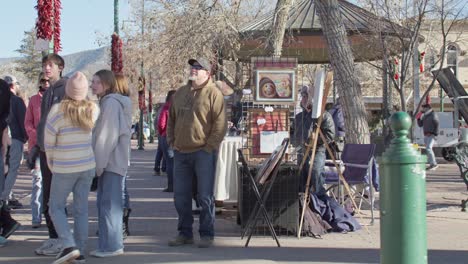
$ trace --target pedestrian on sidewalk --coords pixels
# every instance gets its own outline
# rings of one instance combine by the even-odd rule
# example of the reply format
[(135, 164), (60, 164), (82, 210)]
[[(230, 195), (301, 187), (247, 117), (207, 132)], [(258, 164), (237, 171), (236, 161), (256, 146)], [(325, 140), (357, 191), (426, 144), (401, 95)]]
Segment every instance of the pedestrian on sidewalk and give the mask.
[[(130, 198), (127, 186), (127, 182), (128, 174), (123, 179), (123, 220), (122, 218), (123, 223), (123, 227), (122, 234), (124, 240), (130, 235), (129, 226), (129, 220), (130, 214), (132, 210), (130, 207)], [(123, 74), (116, 74), (115, 77), (116, 77), (117, 93), (127, 97), (131, 96), (130, 95), (130, 91), (128, 86), (128, 82), (126, 78)], [(130, 161), (131, 147), (129, 144), (129, 153), (128, 166), (130, 166)]]
[(39, 89), (36, 95), (32, 96), (29, 101), (25, 119), (25, 128), (28, 135), (28, 159), (32, 175), (32, 187), (31, 200), (32, 228), (40, 228), (42, 221), (42, 176), (40, 168), (39, 148), (37, 145), (37, 127), (39, 123), (41, 114), (41, 103), (43, 94), (50, 86), (48, 78), (47, 78), (42, 71), (39, 75), (38, 85)]
[(41, 117), (36, 131), (37, 135), (37, 144), (40, 150), (39, 152), (40, 166), (42, 177), (42, 181), (43, 199), (42, 204), (44, 216), (48, 230), (49, 239), (43, 242), (41, 246), (35, 250), (35, 253), (39, 255), (44, 255), (55, 256), (60, 253), (62, 248), (59, 242), (57, 233), (53, 222), (49, 213), (49, 205), (50, 191), (53, 174), (48, 166), (44, 143), (44, 131), (47, 117), (53, 105), (60, 103), (65, 95), (65, 87), (68, 79), (63, 77), (62, 74), (65, 64), (63, 58), (57, 54), (52, 53), (42, 57), (42, 71), (47, 80), (48, 78), (50, 86), (43, 94), (41, 105)]
[(8, 83), (11, 92), (10, 99), (10, 112), (8, 118), (8, 125), (11, 137), (11, 143), (9, 153), (8, 170), (3, 189), (0, 196), (0, 200), (6, 202), (10, 208), (20, 208), (23, 206), (20, 202), (13, 198), (12, 191), (17, 178), (18, 172), (23, 156), (23, 147), (28, 138), (24, 124), (26, 109), (25, 103), (21, 97), (17, 96), (20, 88), (20, 84), (14, 76), (5, 76), (4, 80)]
[[(4, 175), (4, 165), (3, 152), (6, 147), (6, 143), (5, 136), (8, 129), (7, 126), (7, 119), (9, 115), (10, 109), (10, 99), (11, 95), (10, 88), (7, 82), (0, 78), (0, 153), (2, 153), (0, 160), (0, 192), (3, 190), (5, 178)], [(18, 229), (20, 225), (18, 222), (11, 217), (9, 208), (8, 208), (7, 204), (0, 200), (0, 243), (3, 247), (6, 243), (6, 239)]]
[(162, 176), (161, 172), (166, 172), (166, 163), (163, 156), (160, 134), (158, 132), (158, 126), (159, 116), (163, 108), (161, 105), (156, 113), (153, 124), (154, 124), (155, 132), (157, 133), (158, 143), (158, 144), (155, 156), (155, 162), (153, 170), (153, 175), (156, 176)]
[(160, 140), (159, 144), (161, 145), (164, 159), (166, 164), (167, 180), (167, 187), (162, 192), (173, 192), (173, 162), (174, 152), (172, 148), (168, 145), (167, 140), (167, 125), (169, 114), (169, 110), (171, 106), (173, 100), (173, 96), (176, 91), (171, 89), (167, 94), (165, 102), (166, 102), (163, 107), (158, 118), (158, 132)]
[(93, 133), (93, 147), (96, 158), (96, 175), (99, 176), (97, 194), (98, 224), (99, 233), (98, 238), (98, 248), (90, 253), (96, 257), (109, 257), (119, 255), (124, 253), (124, 249), (122, 233), (123, 203), (123, 177), (127, 176), (131, 131), (132, 104), (129, 98), (118, 93), (116, 81), (115, 77), (112, 71), (106, 70), (99, 70), (93, 77), (91, 86), (93, 93), (98, 96), (101, 111)]
[(193, 240), (192, 187), (194, 174), (197, 180), (197, 199), (201, 206), (199, 225), (200, 240), (197, 246), (203, 248), (210, 247), (213, 243), (215, 234), (214, 229), (215, 214), (214, 193), (215, 170), (217, 151), (227, 131), (227, 122), (223, 95), (211, 78), (211, 63), (203, 58), (200, 59), (191, 59), (187, 62), (191, 67), (189, 80), (187, 84), (179, 88), (175, 94), (170, 110), (167, 128), (167, 142), (174, 150), (174, 201), (178, 216), (178, 235), (168, 242), (169, 246), (180, 246), (186, 244), (193, 244)]
[(435, 139), (438, 135), (439, 129), (439, 120), (438, 116), (434, 112), (430, 104), (423, 104), (422, 107), (421, 114), (417, 116), (417, 122), (419, 127), (423, 127), (424, 139), (429, 166), (428, 165), (427, 170), (434, 170), (438, 168), (438, 165), (433, 151), (433, 147), (435, 143)]
[[(62, 246), (62, 250), (57, 256), (53, 264), (66, 263), (78, 258), (83, 261), (87, 246), (88, 232), (88, 198), (96, 165), (92, 145), (92, 131), (99, 112), (97, 105), (87, 98), (89, 84), (85, 76), (80, 72), (76, 72), (68, 81), (65, 88), (66, 94), (61, 103), (53, 105), (47, 117), (44, 138), (47, 162), (54, 176), (51, 183), (49, 206), (49, 213), (52, 218)], [(67, 198), (73, 192), (73, 211), (74, 225), (73, 234), (71, 233), (65, 210)]]

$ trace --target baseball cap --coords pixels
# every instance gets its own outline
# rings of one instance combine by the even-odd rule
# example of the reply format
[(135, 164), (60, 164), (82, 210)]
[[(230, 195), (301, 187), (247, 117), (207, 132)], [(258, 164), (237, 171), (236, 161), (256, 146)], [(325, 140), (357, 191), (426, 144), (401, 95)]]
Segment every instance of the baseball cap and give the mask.
[(197, 62), (205, 69), (209, 72), (211, 73), (211, 63), (205, 58), (201, 58), (193, 59), (194, 58), (190, 59), (189, 58), (188, 63), (189, 65), (193, 66), (194, 63)]

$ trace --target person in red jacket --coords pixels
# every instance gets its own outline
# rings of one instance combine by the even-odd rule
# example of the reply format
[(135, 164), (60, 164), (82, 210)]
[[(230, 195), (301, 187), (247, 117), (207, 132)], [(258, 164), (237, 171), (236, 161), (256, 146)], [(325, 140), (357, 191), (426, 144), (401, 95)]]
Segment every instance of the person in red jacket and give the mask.
[(25, 128), (28, 135), (28, 149), (29, 157), (28, 159), (30, 167), (32, 170), (32, 187), (31, 202), (30, 202), (32, 214), (32, 228), (38, 228), (41, 226), (42, 218), (42, 175), (40, 167), (40, 161), (38, 156), (39, 150), (36, 144), (37, 142), (37, 128), (41, 115), (41, 109), (42, 95), (50, 86), (48, 78), (41, 72), (39, 76), (39, 88), (38, 93), (30, 98), (25, 118)]
[(167, 139), (167, 135), (166, 131), (169, 114), (169, 110), (171, 106), (172, 102), (172, 98), (176, 91), (171, 89), (167, 94), (165, 103), (162, 109), (158, 118), (158, 123), (157, 127), (161, 142), (157, 142), (161, 145), (164, 159), (166, 163), (166, 170), (168, 182), (167, 187), (162, 191), (167, 192), (173, 192), (173, 158), (174, 156), (173, 151), (168, 144)]

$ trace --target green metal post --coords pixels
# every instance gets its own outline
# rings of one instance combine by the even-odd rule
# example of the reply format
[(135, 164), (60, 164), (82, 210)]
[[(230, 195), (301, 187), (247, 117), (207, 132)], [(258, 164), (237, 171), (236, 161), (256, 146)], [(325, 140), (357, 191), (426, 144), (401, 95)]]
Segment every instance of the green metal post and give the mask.
[(427, 256), (426, 223), (426, 177), (425, 164), (428, 158), (420, 154), (412, 145), (407, 137), (411, 126), (411, 118), (406, 112), (397, 112), (390, 117), (390, 124), (395, 137), (387, 149), (379, 159), (381, 192), (380, 193), (380, 205), (381, 223), (380, 228), (381, 240), (380, 263), (385, 264), (424, 264), (428, 262)]

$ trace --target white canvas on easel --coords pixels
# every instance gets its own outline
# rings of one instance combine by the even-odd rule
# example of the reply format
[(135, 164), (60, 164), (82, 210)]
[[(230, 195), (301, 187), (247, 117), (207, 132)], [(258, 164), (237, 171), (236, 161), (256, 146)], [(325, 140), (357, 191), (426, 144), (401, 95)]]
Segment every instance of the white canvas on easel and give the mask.
[(312, 118), (318, 119), (320, 117), (321, 113), (322, 105), (322, 101), (324, 90), (324, 86), (326, 75), (325, 69), (321, 69), (317, 71), (315, 78), (313, 94), (312, 99), (312, 107), (313, 105), (312, 114)]

